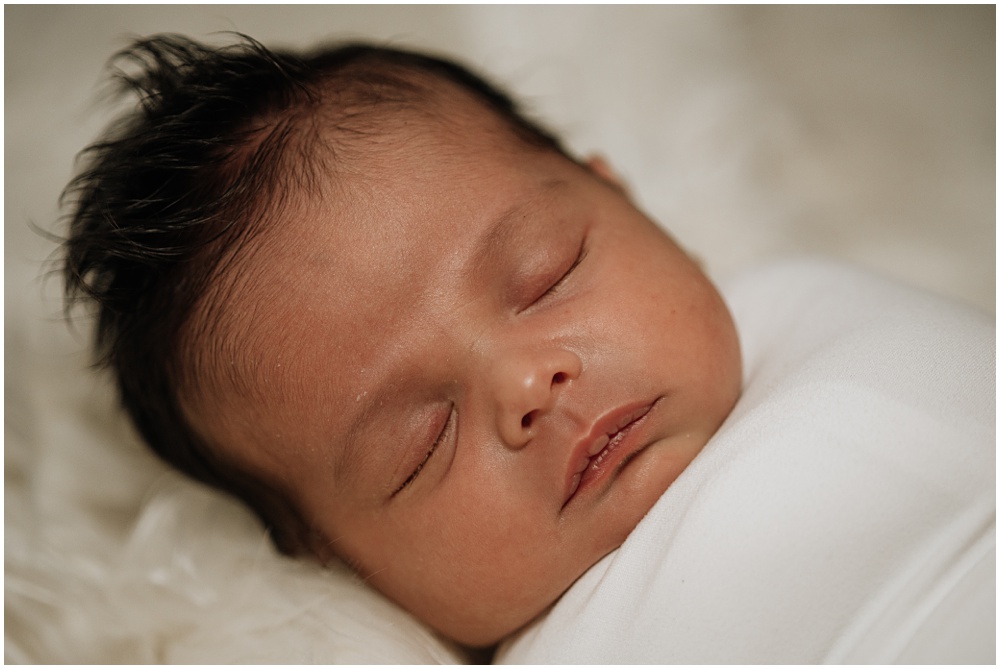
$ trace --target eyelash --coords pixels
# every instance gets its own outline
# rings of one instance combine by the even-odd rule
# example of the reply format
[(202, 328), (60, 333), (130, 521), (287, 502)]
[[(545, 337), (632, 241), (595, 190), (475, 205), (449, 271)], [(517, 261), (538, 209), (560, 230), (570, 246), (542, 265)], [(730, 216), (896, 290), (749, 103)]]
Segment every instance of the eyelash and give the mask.
[(394, 491), (392, 496), (396, 495), (411, 484), (416, 478), (419, 473), (426, 464), (437, 449), (440, 444), (444, 441), (451, 427), (454, 420), (456, 420), (456, 413), (453, 406), (450, 412), (447, 420), (441, 431), (424, 457), (407, 479)]
[(586, 239), (581, 244), (577, 257), (571, 265), (554, 284), (553, 284), (541, 295), (535, 301), (536, 303), (550, 295), (555, 293), (574, 272), (587, 255), (588, 250), (586, 244)]

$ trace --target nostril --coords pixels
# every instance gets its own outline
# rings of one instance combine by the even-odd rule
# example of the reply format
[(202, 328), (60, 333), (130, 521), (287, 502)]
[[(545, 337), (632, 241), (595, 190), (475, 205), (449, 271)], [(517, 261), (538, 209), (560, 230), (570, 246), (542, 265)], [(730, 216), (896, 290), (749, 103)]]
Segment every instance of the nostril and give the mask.
[(526, 429), (531, 427), (534, 418), (535, 410), (524, 415), (521, 420), (521, 424), (522, 428)]
[(552, 379), (552, 384), (555, 385), (564, 383), (566, 380), (566, 374), (562, 372), (557, 372)]

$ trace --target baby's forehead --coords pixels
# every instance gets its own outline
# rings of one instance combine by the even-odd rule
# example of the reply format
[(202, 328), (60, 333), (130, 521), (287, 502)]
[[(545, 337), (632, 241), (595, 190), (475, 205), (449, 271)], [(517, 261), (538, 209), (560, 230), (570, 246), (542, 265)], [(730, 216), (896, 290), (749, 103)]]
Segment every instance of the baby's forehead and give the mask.
[[(454, 149), (476, 147), (464, 159), (473, 163), (496, 163), (522, 166), (526, 175), (535, 161), (519, 160), (488, 141), (472, 141), (472, 137), (450, 136), (452, 147), (439, 157), (432, 146), (397, 151), (385, 146), (393, 178), (361, 168), (347, 177), (331, 176), (333, 196), (302, 199), (268, 221), (251, 243), (242, 245), (217, 280), (212, 318), (219, 336), (255, 344), (237, 349), (248, 353), (263, 342), (287, 340), (303, 324), (318, 318), (313, 300), (322, 296), (325, 311), (337, 315), (329, 324), (331, 339), (362, 341), (384, 331), (386, 323), (378, 309), (390, 309), (398, 315), (410, 306), (402, 285), (414, 292), (446, 288), (461, 281), (471, 269), (489, 266), (495, 255), (533, 246), (552, 225), (546, 213), (554, 211), (567, 186), (561, 178), (527, 178), (520, 183), (485, 178), (450, 162), (458, 159)], [(227, 368), (254, 371), (261, 369), (251, 358)]]

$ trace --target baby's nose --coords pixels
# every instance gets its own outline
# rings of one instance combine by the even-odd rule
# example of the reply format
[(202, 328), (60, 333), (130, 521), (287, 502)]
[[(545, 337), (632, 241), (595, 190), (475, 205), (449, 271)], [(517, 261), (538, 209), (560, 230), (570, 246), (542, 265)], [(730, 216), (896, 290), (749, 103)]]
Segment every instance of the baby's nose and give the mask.
[(522, 448), (537, 434), (540, 423), (556, 405), (559, 395), (568, 384), (579, 377), (582, 370), (582, 363), (575, 353), (561, 349), (553, 349), (545, 351), (529, 351), (505, 356), (497, 362), (495, 371), (498, 429), (503, 442), (513, 448)]

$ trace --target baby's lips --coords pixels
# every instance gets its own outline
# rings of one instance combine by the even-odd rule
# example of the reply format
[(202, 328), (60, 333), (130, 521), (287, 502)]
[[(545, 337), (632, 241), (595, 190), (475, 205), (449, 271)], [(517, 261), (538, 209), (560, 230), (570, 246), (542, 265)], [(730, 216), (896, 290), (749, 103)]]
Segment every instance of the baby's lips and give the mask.
[(588, 450), (588, 456), (592, 457), (598, 454), (606, 447), (610, 440), (610, 435), (605, 434), (596, 439)]
[(572, 478), (568, 498), (572, 498), (575, 493), (579, 487), (582, 477), (583, 471), (581, 471), (576, 473)]
[(594, 462), (594, 458), (603, 459), (602, 453), (624, 430), (647, 415), (661, 398), (657, 398), (650, 403), (620, 409), (598, 421), (592, 429), (591, 434), (598, 433), (589, 442), (585, 440), (574, 449), (580, 455), (568, 480), (566, 496), (563, 506), (569, 503), (579, 488), (588, 469)]
[(584, 473), (594, 458), (606, 448), (610, 441), (611, 435), (605, 433), (594, 439), (587, 450), (586, 455), (578, 462), (577, 470), (572, 477), (570, 481), (569, 491), (566, 500), (571, 499), (578, 489)]
[(593, 441), (585, 456), (581, 458), (577, 466), (577, 470), (571, 478), (567, 500), (573, 496), (579, 487), (583, 474), (592, 461), (592, 458), (602, 451), (606, 447), (610, 440), (610, 435), (604, 434)]

